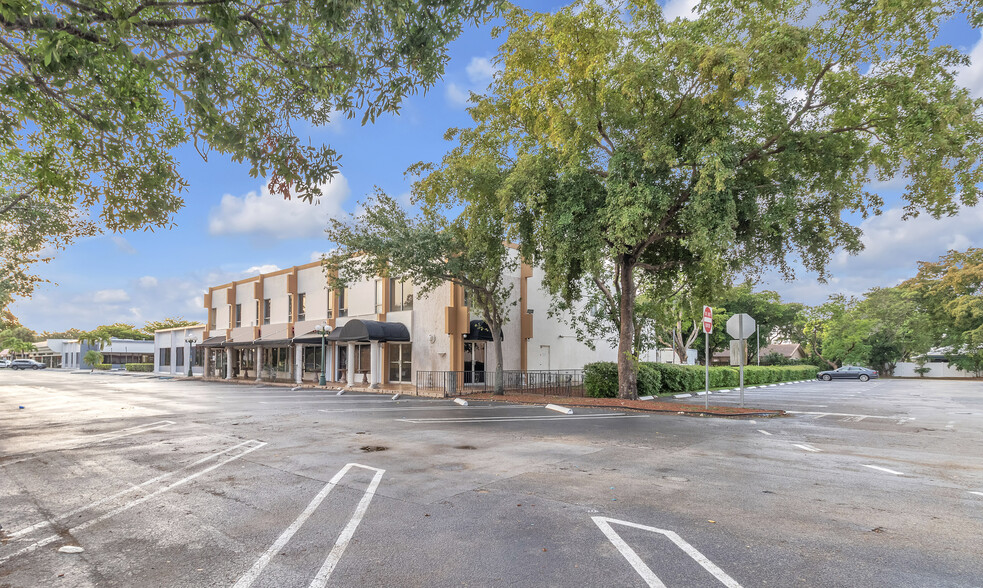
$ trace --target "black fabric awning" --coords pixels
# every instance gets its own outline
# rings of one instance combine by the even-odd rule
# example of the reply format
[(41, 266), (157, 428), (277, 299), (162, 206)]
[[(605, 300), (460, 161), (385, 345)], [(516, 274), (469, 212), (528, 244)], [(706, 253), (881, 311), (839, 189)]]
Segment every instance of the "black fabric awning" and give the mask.
[(222, 347), (226, 341), (226, 336), (221, 336), (209, 337), (197, 345), (200, 347)]
[(234, 348), (251, 347), (255, 346), (254, 341), (250, 340), (248, 341), (229, 341), (225, 342), (222, 346), (228, 348)]
[[(322, 341), (322, 336), (317, 330), (313, 330), (293, 338), (292, 342), (296, 344), (313, 344), (315, 343), (320, 344)], [(325, 338), (326, 341), (337, 341), (337, 337), (341, 329), (333, 329)]]
[(401, 323), (353, 319), (348, 322), (342, 327), (332, 332), (332, 336), (338, 333), (337, 341), (352, 342), (367, 342), (371, 341), (390, 342), (410, 342), (410, 337), (407, 327)]
[(463, 335), (463, 339), (466, 341), (492, 341), (493, 339), (490, 328), (484, 320), (471, 320), (469, 326), (469, 331)]

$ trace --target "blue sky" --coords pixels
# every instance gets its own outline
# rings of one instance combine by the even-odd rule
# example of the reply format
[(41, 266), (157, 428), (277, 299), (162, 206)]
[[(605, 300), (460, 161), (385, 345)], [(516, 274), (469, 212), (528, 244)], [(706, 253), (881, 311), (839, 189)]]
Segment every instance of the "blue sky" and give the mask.
[[(464, 104), (469, 91), (485, 89), (498, 43), (487, 27), (467, 29), (451, 47), (451, 57), (443, 81), (426, 93), (408, 98), (399, 117), (384, 117), (372, 125), (360, 126), (358, 120), (339, 120), (321, 128), (306, 127), (313, 141), (326, 142), (343, 154), (340, 173), (317, 208), (302, 202), (287, 202), (264, 195), (265, 180), (248, 176), (248, 168), (213, 153), (205, 163), (192, 146), (177, 151), (182, 174), (190, 184), (172, 230), (110, 234), (86, 239), (58, 254), (53, 262), (38, 269), (51, 283), (41, 285), (32, 299), (16, 301), (11, 308), (24, 325), (41, 332), (93, 327), (118, 321), (142, 325), (148, 321), (176, 315), (192, 320), (203, 320), (202, 293), (208, 287), (257, 273), (309, 262), (331, 247), (322, 234), (328, 217), (348, 213), (377, 185), (391, 195), (406, 195), (410, 187), (403, 170), (417, 161), (437, 161), (450, 146), (442, 139), (446, 128), (470, 125)], [(789, 284), (768, 273), (762, 286), (779, 291), (786, 300), (815, 304), (823, 302), (830, 293), (859, 294), (874, 286), (893, 285), (916, 272), (916, 261), (936, 258), (950, 248), (983, 247), (983, 206), (963, 211), (956, 217), (935, 221), (925, 217), (903, 223), (896, 207), (900, 185), (888, 183), (876, 187), (888, 203), (884, 215), (863, 222), (868, 250), (856, 257), (838, 255), (829, 264), (833, 277), (828, 284), (818, 284), (813, 276), (803, 275)], [(983, 43), (979, 32), (958, 23), (946, 27), (942, 37), (974, 58), (971, 66), (960, 78), (978, 96), (983, 95)], [(665, 11), (671, 16), (686, 15), (695, 3), (690, 0), (671, 0)], [(558, 9), (564, 3), (520, 2), (524, 7), (547, 11)]]

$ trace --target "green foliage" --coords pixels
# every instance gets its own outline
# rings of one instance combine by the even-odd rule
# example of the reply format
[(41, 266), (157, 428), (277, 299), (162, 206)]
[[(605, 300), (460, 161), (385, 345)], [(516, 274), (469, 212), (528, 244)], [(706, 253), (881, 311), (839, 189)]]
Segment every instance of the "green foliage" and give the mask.
[(938, 26), (962, 8), (979, 17), (976, 4), (918, 0), (897, 0), (889, 10), (846, 0), (815, 6), (808, 1), (703, 0), (697, 19), (667, 21), (657, 0), (637, 0), (615, 7), (590, 0), (546, 14), (512, 9), (506, 15), (507, 34), (497, 59), (501, 67), (488, 96), (477, 99), (471, 111), (476, 128), (457, 132), (464, 152), (492, 147), (514, 154), (509, 180), (511, 207), (525, 258), (542, 264), (548, 289), (572, 306), (588, 283), (597, 287), (608, 318), (619, 326), (620, 396), (635, 396), (636, 299), (643, 290), (656, 304), (669, 299), (679, 286), (709, 283), (732, 272), (775, 266), (791, 277), (793, 259), (822, 276), (834, 250), (859, 251), (860, 231), (843, 212), (878, 213), (882, 200), (865, 188), (871, 173), (879, 178), (907, 177), (904, 201), (912, 215), (923, 210), (940, 217), (978, 201), (983, 149), (982, 103), (957, 84), (951, 71), (967, 61), (954, 47), (938, 46)]
[(172, 151), (191, 142), (204, 156), (212, 150), (248, 164), (252, 175), (267, 177), (272, 193), (314, 201), (322, 195), (322, 188), (337, 172), (340, 155), (328, 145), (311, 145), (291, 129), (299, 118), (320, 126), (337, 117), (360, 117), (363, 124), (387, 113), (397, 113), (407, 95), (432, 87), (442, 74), (448, 58), (446, 48), (466, 24), (481, 22), (495, 4), (489, 0), (401, 0), (317, 2), (191, 1), (137, 3), (15, 1), (0, 4), (0, 219), (0, 308), (14, 295), (29, 295), (39, 278), (27, 269), (48, 258), (43, 246), (60, 247), (105, 228), (118, 231), (171, 226), (174, 212), (183, 206), (182, 192), (186, 186)]
[(139, 331), (150, 338), (153, 338), (154, 334), (157, 330), (195, 326), (200, 324), (199, 322), (186, 320), (181, 317), (169, 317), (159, 321), (148, 321), (144, 327)]
[(126, 371), (135, 372), (152, 372), (154, 368), (154, 364), (150, 363), (126, 363), (125, 366)]
[(104, 369), (97, 366), (103, 365), (104, 356), (101, 352), (91, 349), (85, 353), (82, 360), (84, 364), (87, 364), (95, 369)]
[(918, 374), (920, 377), (924, 377), (924, 376), (932, 371), (930, 367), (921, 366), (914, 369), (914, 372)]
[(111, 369), (111, 364), (97, 363), (96, 364), (92, 364), (93, 368), (93, 369), (98, 370), (107, 371)]
[(78, 339), (90, 345), (98, 346), (101, 349), (110, 344), (112, 338), (140, 340), (153, 340), (153, 334), (148, 334), (142, 330), (138, 330), (134, 325), (123, 323), (115, 323), (113, 324), (100, 326), (91, 331), (82, 333)]
[[(705, 390), (705, 370), (704, 366), (642, 362), (639, 367), (639, 395), (669, 395)], [(745, 366), (745, 386), (815, 379), (819, 368), (811, 365), (765, 367)], [(616, 397), (618, 388), (617, 367), (614, 362), (596, 362), (584, 367), (585, 391), (587, 395), (597, 397)], [(714, 366), (710, 368), (710, 389), (739, 387), (739, 370), (735, 368)]]

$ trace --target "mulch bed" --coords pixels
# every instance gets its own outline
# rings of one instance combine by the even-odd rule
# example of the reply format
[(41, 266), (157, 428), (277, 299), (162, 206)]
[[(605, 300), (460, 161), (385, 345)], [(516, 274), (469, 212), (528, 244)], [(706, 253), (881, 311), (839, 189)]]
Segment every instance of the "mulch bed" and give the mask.
[(611, 409), (661, 413), (680, 414), (695, 416), (746, 417), (754, 416), (761, 417), (785, 415), (785, 411), (748, 408), (713, 406), (712, 397), (710, 409), (705, 409), (703, 404), (685, 404), (655, 400), (650, 401), (636, 400), (624, 400), (616, 398), (570, 397), (515, 393), (506, 392), (504, 396), (496, 396), (489, 393), (471, 394), (464, 397), (469, 400), (492, 401), (526, 404), (544, 404), (551, 403), (573, 408), (577, 407)]

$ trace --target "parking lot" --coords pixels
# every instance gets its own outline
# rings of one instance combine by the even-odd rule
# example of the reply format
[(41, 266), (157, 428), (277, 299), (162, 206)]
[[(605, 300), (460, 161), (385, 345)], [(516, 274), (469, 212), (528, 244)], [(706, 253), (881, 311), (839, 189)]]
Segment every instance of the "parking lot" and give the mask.
[[(580, 409), (567, 416), (539, 406), (473, 403), (463, 407), (450, 401), (205, 382), (130, 375), (3, 371), (0, 384), (0, 587), (67, 586), (267, 586), (824, 586), (983, 586), (980, 540), (983, 529), (983, 382), (914, 380), (808, 382), (747, 390), (745, 405), (788, 410), (789, 416), (769, 419), (731, 419)], [(737, 404), (737, 391), (711, 395), (712, 404)]]

